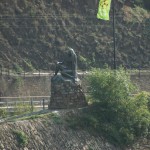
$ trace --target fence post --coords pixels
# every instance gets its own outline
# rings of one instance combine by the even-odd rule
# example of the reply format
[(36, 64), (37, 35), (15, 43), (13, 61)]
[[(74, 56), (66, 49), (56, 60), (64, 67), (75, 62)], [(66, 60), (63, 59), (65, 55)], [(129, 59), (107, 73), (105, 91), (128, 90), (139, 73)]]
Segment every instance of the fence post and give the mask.
[(6, 99), (7, 112), (8, 112), (8, 103)]
[(1, 65), (1, 74), (2, 76), (3, 67)]
[(39, 78), (40, 76), (40, 68), (39, 70)]
[(43, 111), (45, 108), (45, 99), (43, 99)]
[(141, 69), (139, 65), (139, 79), (141, 76), (141, 70), (140, 72)]
[(8, 71), (7, 69), (8, 73), (8, 76), (10, 76), (10, 67), (8, 65)]
[(31, 98), (31, 112), (33, 112), (33, 100)]
[(24, 70), (24, 80), (25, 78), (25, 68)]

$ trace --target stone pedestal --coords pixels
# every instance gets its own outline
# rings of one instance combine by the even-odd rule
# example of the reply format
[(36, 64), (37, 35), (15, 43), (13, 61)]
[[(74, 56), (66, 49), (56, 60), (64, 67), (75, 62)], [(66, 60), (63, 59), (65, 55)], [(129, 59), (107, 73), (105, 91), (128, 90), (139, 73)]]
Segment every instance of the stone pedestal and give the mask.
[(74, 83), (72, 80), (64, 79), (59, 76), (52, 78), (51, 83), (51, 97), (49, 105), (49, 109), (61, 109), (78, 108), (87, 106), (87, 104), (84, 93), (83, 92), (80, 83), (80, 81), (78, 81)]

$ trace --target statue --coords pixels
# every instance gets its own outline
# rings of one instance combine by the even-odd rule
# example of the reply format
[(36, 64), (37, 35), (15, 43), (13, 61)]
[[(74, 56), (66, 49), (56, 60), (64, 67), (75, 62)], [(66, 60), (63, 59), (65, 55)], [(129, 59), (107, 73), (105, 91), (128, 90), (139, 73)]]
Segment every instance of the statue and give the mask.
[(56, 76), (58, 72), (60, 72), (62, 77), (66, 79), (70, 79), (74, 81), (75, 82), (77, 78), (77, 57), (73, 49), (68, 47), (67, 49), (67, 53), (62, 62), (57, 62), (55, 71), (55, 75), (53, 76)]
[[(67, 51), (66, 56), (62, 57), (65, 59), (61, 62), (57, 62), (54, 76), (51, 79), (51, 95), (50, 102), (48, 108), (51, 109), (61, 109), (78, 108), (87, 106), (87, 104), (85, 96), (82, 90), (81, 83), (79, 79), (77, 77), (77, 57), (73, 49), (71, 48), (67, 48)], [(60, 73), (61, 74), (57, 75), (59, 71)]]

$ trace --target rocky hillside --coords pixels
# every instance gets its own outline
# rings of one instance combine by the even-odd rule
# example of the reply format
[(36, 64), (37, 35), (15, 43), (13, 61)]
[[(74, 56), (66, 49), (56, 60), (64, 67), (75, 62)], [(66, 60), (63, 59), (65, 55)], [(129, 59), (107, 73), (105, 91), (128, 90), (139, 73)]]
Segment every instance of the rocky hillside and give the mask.
[[(96, 16), (98, 5), (98, 0), (90, 1), (92, 0), (32, 0), (34, 1), (26, 0), (1, 0), (0, 5), (0, 64), (7, 69), (9, 67), (16, 70), (26, 69), (27, 70), (36, 68), (37, 69), (53, 69), (53, 64), (55, 60), (60, 59), (66, 48), (66, 46), (72, 47), (76, 52), (78, 56), (78, 66), (82, 69), (88, 68), (88, 66), (101, 67), (105, 64), (113, 65), (113, 45), (112, 8), (110, 14), (110, 21), (97, 20)], [(115, 2), (116, 16), (115, 26), (116, 38), (116, 57), (117, 67), (121, 64), (133, 67), (137, 67), (139, 66), (148, 68), (150, 64), (150, 55), (149, 51), (150, 47), (149, 41), (150, 36), (150, 32), (149, 28), (150, 24), (150, 12), (147, 11), (140, 7), (131, 5), (123, 0), (116, 0)]]
[(54, 111), (56, 112), (45, 111), (34, 114), (30, 116), (24, 116), (16, 120), (12, 118), (9, 122), (0, 124), (0, 149), (3, 150), (39, 150), (149, 150), (150, 146), (150, 141), (149, 141), (145, 139), (141, 140), (136, 143), (131, 147), (125, 147), (120, 148), (111, 144), (104, 138), (91, 129), (76, 128), (76, 129), (70, 127), (70, 122), (67, 122), (67, 118), (72, 116), (76, 111), (66, 110), (68, 111)]
[(26, 120), (21, 121), (17, 121), (13, 123), (5, 123), (1, 125), (0, 126), (0, 149), (3, 150), (5, 149), (10, 150), (42, 150), (94, 150), (98, 150), (102, 149), (109, 150), (117, 150), (117, 148), (116, 148), (107, 142), (106, 140), (95, 133), (90, 133), (83, 129), (74, 130), (68, 127), (67, 123), (64, 122), (64, 118), (62, 118), (63, 114), (65, 114), (61, 112), (61, 118), (60, 116), (60, 112), (59, 114), (47, 112), (47, 113), (42, 116), (40, 113), (40, 115), (36, 115), (36, 117), (32, 116)]

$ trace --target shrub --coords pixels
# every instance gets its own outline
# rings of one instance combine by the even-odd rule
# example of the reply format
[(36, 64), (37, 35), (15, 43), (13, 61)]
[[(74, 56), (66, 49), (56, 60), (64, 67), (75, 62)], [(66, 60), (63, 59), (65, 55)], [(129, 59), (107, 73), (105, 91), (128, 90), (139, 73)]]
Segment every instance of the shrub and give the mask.
[(24, 146), (27, 145), (28, 141), (28, 137), (27, 136), (23, 131), (17, 130), (13, 130), (13, 132), (16, 136), (18, 143), (20, 146)]
[(131, 93), (135, 91), (135, 86), (131, 83), (129, 75), (122, 69), (117, 70), (113, 71), (109, 69), (100, 70), (95, 68), (89, 75), (87, 79), (90, 89), (90, 95), (93, 100), (93, 105), (89, 109), (85, 110), (81, 117), (80, 116), (77, 120), (80, 126), (91, 127), (95, 129), (106, 137), (107, 139), (116, 144), (123, 145), (130, 144), (137, 138), (141, 136), (146, 136), (149, 134), (150, 126), (150, 112), (148, 109), (149, 105), (147, 93), (143, 92), (131, 98)]
[(7, 110), (5, 109), (0, 108), (0, 117), (5, 118), (7, 115)]
[(133, 104), (131, 105), (134, 111), (132, 111), (133, 119), (133, 127), (135, 130), (136, 137), (137, 136), (146, 135), (150, 134), (148, 133), (150, 129), (150, 119), (149, 102), (149, 97), (148, 93), (144, 92), (142, 92), (140, 93), (136, 96), (133, 98), (133, 102), (132, 102)]
[(119, 99), (128, 99), (130, 94), (137, 88), (131, 83), (130, 77), (123, 69), (119, 69), (121, 70), (115, 72), (109, 69), (105, 69), (101, 70), (97, 69), (93, 69), (89, 76), (88, 75), (87, 79), (90, 89), (89, 89), (94, 101), (96, 101), (105, 104), (105, 103), (110, 104), (109, 102), (117, 103)]

